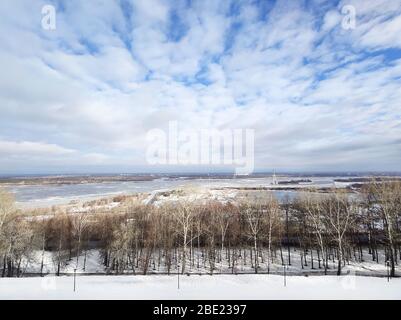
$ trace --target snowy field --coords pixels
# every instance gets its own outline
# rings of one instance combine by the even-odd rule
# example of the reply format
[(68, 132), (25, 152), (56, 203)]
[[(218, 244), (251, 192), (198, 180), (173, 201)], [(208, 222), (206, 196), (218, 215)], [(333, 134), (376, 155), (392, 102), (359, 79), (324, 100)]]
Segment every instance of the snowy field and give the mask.
[(357, 276), (296, 276), (286, 277), (287, 284), (284, 288), (284, 277), (276, 275), (202, 275), (180, 276), (180, 289), (178, 289), (178, 276), (165, 276), (156, 275), (152, 276), (77, 276), (76, 281), (76, 292), (72, 291), (74, 278), (70, 276), (55, 277), (53, 276), (29, 278), (0, 278), (0, 299), (32, 299), (36, 300), (47, 299), (200, 299), (338, 299), (401, 299), (401, 278), (392, 279), (388, 283), (386, 278), (365, 277)]

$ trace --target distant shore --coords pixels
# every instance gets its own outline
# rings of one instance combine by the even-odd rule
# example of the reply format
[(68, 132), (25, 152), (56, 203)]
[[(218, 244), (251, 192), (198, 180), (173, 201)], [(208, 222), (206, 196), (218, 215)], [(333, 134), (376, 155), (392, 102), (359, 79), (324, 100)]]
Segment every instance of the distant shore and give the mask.
[[(272, 173), (255, 173), (248, 175), (239, 175), (224, 173), (219, 173), (205, 174), (201, 173), (179, 174), (164, 174), (160, 173), (154, 174), (89, 174), (65, 175), (61, 174), (37, 175), (0, 175), (0, 185), (59, 185), (116, 182), (147, 181), (151, 181), (163, 178), (171, 180), (200, 180), (207, 179), (213, 180), (220, 179), (235, 180), (265, 178), (272, 177)], [(328, 172), (316, 173), (284, 173), (277, 173), (277, 177), (282, 177), (288, 179), (279, 181), (279, 184), (296, 184), (304, 182), (311, 182), (308, 178), (312, 177), (314, 178), (335, 177), (334, 181), (341, 182), (366, 182), (374, 177), (379, 180), (401, 179), (401, 173), (394, 173), (388, 172), (376, 173), (372, 172), (360, 173), (357, 172), (353, 173)]]
[(231, 192), (257, 192), (261, 191), (286, 192), (298, 192), (303, 190), (312, 189), (320, 193), (328, 193), (332, 188), (341, 189), (349, 193), (358, 193), (364, 184), (372, 180), (400, 180), (399, 176), (360, 176), (338, 175), (326, 176), (322, 174), (317, 175), (277, 175), (275, 182), (271, 174), (263, 174), (259, 173), (247, 176), (236, 176), (225, 174), (215, 174), (211, 175), (193, 174), (184, 175), (173, 174), (169, 175), (133, 174), (107, 175), (80, 175), (74, 176), (70, 175), (48, 176), (4, 177), (0, 179), (0, 188), (4, 187), (15, 194), (17, 206), (22, 209), (48, 208), (55, 205), (62, 205), (79, 204), (90, 201), (124, 195), (129, 196), (144, 193), (150, 193), (160, 190), (172, 190), (190, 186), (205, 188), (211, 190), (219, 191), (223, 194)]

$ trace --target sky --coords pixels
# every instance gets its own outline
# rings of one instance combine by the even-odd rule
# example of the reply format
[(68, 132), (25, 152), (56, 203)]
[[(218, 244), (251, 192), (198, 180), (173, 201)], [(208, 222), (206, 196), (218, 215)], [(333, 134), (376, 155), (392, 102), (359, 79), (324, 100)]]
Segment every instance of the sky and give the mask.
[[(166, 130), (170, 121), (177, 122), (181, 130), (223, 129), (253, 129), (255, 134), (254, 154), (255, 170), (326, 171), (401, 171), (401, 2), (397, 0), (299, 1), (129, 0), (43, 0), (0, 1), (0, 173), (153, 172), (226, 170), (226, 166), (196, 165), (150, 165), (146, 159), (147, 133), (154, 128)], [(56, 30), (47, 30), (42, 26), (44, 4), (54, 6), (56, 14)], [(349, 11), (342, 11), (350, 6), (355, 10), (355, 25), (344, 27)]]

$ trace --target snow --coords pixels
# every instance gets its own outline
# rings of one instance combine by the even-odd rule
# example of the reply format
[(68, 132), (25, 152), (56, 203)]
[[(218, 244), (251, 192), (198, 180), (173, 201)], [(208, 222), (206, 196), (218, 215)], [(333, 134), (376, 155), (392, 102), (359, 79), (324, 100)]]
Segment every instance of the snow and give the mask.
[[(71, 260), (63, 259), (65, 263), (61, 265), (60, 273), (71, 273), (76, 269), (79, 274), (90, 273), (104, 274), (106, 271), (99, 249), (86, 250), (86, 262), (85, 259), (85, 249), (81, 252), (77, 267), (75, 255)], [(343, 274), (355, 274), (359, 276), (378, 276), (383, 277), (387, 276), (388, 268), (385, 263), (384, 250), (378, 250), (379, 258), (379, 263), (372, 261), (371, 255), (369, 255), (367, 249), (363, 249), (364, 262), (351, 261), (343, 266), (342, 270)], [(300, 249), (291, 248), (291, 266), (286, 265), (287, 274), (292, 275), (310, 275), (323, 274), (324, 268), (318, 268), (317, 254), (315, 250), (309, 250), (307, 257), (308, 264), (302, 270), (301, 263)], [(194, 259), (192, 264), (189, 258), (186, 265), (186, 273), (195, 274), (210, 274), (210, 265), (203, 260), (201, 252), (194, 248)], [(40, 274), (40, 269), (42, 258), (42, 251), (33, 251), (30, 260), (22, 262), (22, 271), (28, 274), (33, 273)], [(43, 274), (56, 273), (57, 267), (57, 251), (53, 252), (45, 251), (43, 259)], [(247, 250), (247, 260), (246, 265), (242, 255), (238, 260), (234, 273), (245, 274), (254, 274), (254, 269), (250, 261), (250, 254)], [(168, 272), (162, 257), (160, 266), (157, 262), (157, 252), (155, 252), (154, 258), (155, 262), (155, 266), (151, 263), (148, 269), (148, 273), (157, 274), (163, 274)], [(234, 271), (229, 266), (227, 260), (223, 254), (223, 260), (215, 264), (214, 274), (230, 274)], [(277, 257), (272, 257), (273, 261), (270, 264), (270, 273), (281, 275), (283, 271), (279, 251), (277, 251)], [(259, 258), (259, 273), (267, 274), (267, 254), (266, 250), (262, 250), (264, 261)], [(335, 275), (337, 271), (337, 260), (334, 261), (330, 260), (327, 271), (329, 275)], [(401, 265), (396, 265), (396, 275), (401, 275)], [(283, 252), (284, 262), (288, 261), (286, 248)], [(312, 269), (311, 258), (311, 253), (313, 253), (314, 265), (314, 269)], [(172, 273), (176, 272), (176, 265), (174, 264), (171, 271)], [(141, 274), (143, 269), (137, 268), (136, 273)], [(127, 271), (132, 272), (129, 267)]]
[(118, 202), (112, 202), (102, 205), (97, 205), (85, 206), (86, 202), (83, 202), (78, 204), (78, 206), (72, 207), (69, 210), (69, 214), (79, 213), (96, 212), (103, 210), (108, 211), (106, 210), (111, 210), (119, 206), (121, 204)]
[[(85, 253), (83, 253), (79, 256), (78, 263), (78, 267), (76, 261), (76, 256), (72, 257), (72, 259), (62, 264), (60, 270), (61, 273), (73, 273), (75, 268), (80, 273), (104, 273), (104, 268), (101, 262), (100, 252), (97, 250), (88, 250), (86, 254), (86, 260), (84, 264), (85, 257)], [(23, 271), (26, 273), (33, 273), (40, 274), (40, 269), (42, 258), (42, 251), (32, 251), (32, 258), (28, 261), (26, 261), (26, 265), (23, 266)], [(53, 252), (45, 251), (43, 257), (43, 274), (52, 273), (56, 273), (57, 269), (57, 252)], [(82, 269), (85, 264), (85, 270)]]
[(291, 276), (286, 278), (288, 286), (284, 287), (283, 276), (273, 275), (202, 275), (180, 276), (180, 289), (177, 288), (178, 275), (164, 276), (159, 275), (141, 276), (77, 276), (76, 280), (77, 290), (73, 291), (73, 277), (69, 276), (56, 277), (52, 276), (29, 278), (0, 278), (0, 299), (32, 299), (36, 300), (47, 299), (184, 299), (292, 299), (401, 299), (401, 278), (393, 278), (388, 283), (386, 278), (380, 278), (356, 276)]

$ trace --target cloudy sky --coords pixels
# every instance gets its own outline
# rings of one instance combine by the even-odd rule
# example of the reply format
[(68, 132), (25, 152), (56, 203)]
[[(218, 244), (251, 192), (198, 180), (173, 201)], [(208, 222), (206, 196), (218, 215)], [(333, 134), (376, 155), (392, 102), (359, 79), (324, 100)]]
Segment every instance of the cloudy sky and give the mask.
[[(257, 170), (400, 170), (401, 158), (401, 5), (399, 0), (296, 1), (120, 0), (16, 0), (0, 2), (0, 173), (44, 173), (166, 171), (190, 170), (183, 166), (151, 167), (146, 160), (146, 133), (153, 128), (167, 129), (169, 121), (176, 121), (182, 130), (211, 128), (220, 129), (250, 128), (255, 130), (255, 166)], [(56, 8), (56, 30), (45, 30), (42, 26), (42, 7), (49, 4)], [(355, 28), (344, 28), (343, 23), (347, 16), (342, 10), (345, 5), (352, 5), (356, 14)], [(212, 170), (209, 166), (195, 169)]]

